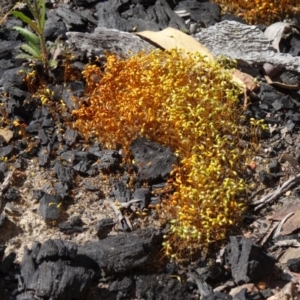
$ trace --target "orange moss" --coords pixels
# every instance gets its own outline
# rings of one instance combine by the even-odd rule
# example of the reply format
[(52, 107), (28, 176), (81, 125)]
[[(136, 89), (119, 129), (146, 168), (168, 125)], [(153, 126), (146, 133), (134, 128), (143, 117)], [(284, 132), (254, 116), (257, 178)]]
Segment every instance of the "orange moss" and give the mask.
[(207, 243), (224, 238), (229, 226), (239, 219), (244, 206), (237, 201), (237, 195), (245, 188), (245, 184), (237, 174), (246, 153), (241, 153), (237, 146), (238, 140), (238, 119), (240, 114), (238, 107), (238, 96), (242, 89), (232, 82), (230, 73), (221, 68), (217, 63), (213, 63), (199, 54), (192, 54), (184, 58), (181, 52), (176, 50), (166, 51), (157, 50), (148, 54), (140, 53), (127, 59), (121, 59), (113, 55), (108, 55), (104, 73), (94, 65), (87, 66), (85, 72), (87, 103), (73, 113), (77, 118), (75, 125), (86, 136), (93, 135), (108, 147), (114, 147), (118, 144), (123, 146), (127, 154), (131, 141), (138, 136), (144, 136), (151, 140), (171, 147), (179, 157), (180, 165), (174, 167), (172, 177), (176, 192), (166, 201), (161, 210), (172, 226), (164, 244), (166, 252), (174, 258), (181, 257)]
[(221, 6), (224, 13), (228, 12), (239, 16), (243, 18), (251, 24), (258, 24), (260, 23), (268, 25), (277, 21), (281, 21), (286, 18), (290, 18), (300, 16), (300, 2), (297, 0), (213, 0)]

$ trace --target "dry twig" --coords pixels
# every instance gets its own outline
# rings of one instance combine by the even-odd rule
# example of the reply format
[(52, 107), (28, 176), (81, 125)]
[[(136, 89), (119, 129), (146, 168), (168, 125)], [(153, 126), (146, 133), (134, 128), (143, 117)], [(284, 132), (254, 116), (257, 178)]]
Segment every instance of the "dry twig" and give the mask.
[(2, 206), (3, 195), (4, 191), (9, 187), (11, 180), (12, 177), (14, 173), (15, 169), (12, 169), (8, 174), (0, 188), (0, 210)]
[[(112, 208), (116, 215), (118, 219), (118, 221), (121, 227), (124, 227), (124, 221), (127, 225), (128, 227), (132, 232), (133, 228), (133, 227), (128, 217), (122, 214), (121, 210), (119, 208), (127, 209), (133, 204), (141, 201), (143, 199), (135, 199), (125, 203), (118, 203), (118, 207), (111, 201), (107, 201), (107, 200), (103, 203), (107, 203)], [(135, 211), (134, 209), (133, 211)]]
[(267, 195), (263, 197), (258, 201), (252, 204), (253, 205), (257, 206), (254, 210), (256, 211), (262, 207), (266, 204), (270, 202), (274, 199), (281, 195), (283, 193), (287, 191), (295, 184), (300, 180), (300, 173), (295, 176), (294, 176), (282, 184), (282, 186), (279, 186), (275, 192), (270, 193)]

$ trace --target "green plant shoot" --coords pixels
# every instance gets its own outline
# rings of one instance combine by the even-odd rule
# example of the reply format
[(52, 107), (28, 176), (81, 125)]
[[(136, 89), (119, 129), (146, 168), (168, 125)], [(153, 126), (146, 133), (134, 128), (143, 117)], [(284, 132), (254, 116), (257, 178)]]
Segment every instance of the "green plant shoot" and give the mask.
[(56, 65), (54, 60), (49, 61), (49, 50), (47, 47), (44, 35), (45, 17), (46, 15), (45, 0), (34, 0), (32, 4), (30, 0), (25, 0), (25, 2), (33, 16), (33, 20), (20, 11), (13, 11), (12, 14), (15, 17), (20, 19), (29, 25), (32, 31), (22, 27), (18, 26), (14, 26), (13, 29), (16, 30), (26, 39), (27, 43), (22, 45), (21, 48), (25, 53), (20, 54), (16, 57), (35, 61), (40, 61), (43, 63), (46, 73), (48, 73), (50, 67)]

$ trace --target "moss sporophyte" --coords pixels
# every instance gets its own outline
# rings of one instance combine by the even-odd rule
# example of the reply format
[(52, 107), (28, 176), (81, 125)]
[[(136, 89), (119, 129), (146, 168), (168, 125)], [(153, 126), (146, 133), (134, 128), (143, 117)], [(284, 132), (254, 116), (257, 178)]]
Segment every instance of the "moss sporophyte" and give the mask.
[[(179, 258), (198, 249), (205, 244), (224, 238), (229, 227), (240, 219), (245, 205), (239, 201), (238, 195), (245, 189), (245, 182), (237, 175), (247, 156), (247, 150), (241, 151), (238, 146), (239, 136), (238, 124), (241, 112), (238, 103), (238, 97), (242, 92), (242, 88), (233, 82), (231, 74), (225, 70), (216, 62), (212, 62), (199, 54), (189, 54), (184, 56), (176, 49), (168, 51), (156, 50), (148, 54), (140, 53), (126, 59), (119, 58), (115, 55), (108, 55), (104, 71), (95, 65), (87, 65), (83, 72), (86, 82), (86, 103), (73, 113), (77, 118), (74, 126), (87, 136), (93, 133), (106, 147), (113, 148), (118, 144), (124, 147), (125, 153), (129, 153), (129, 146), (132, 140), (139, 136), (143, 136), (149, 139), (170, 147), (178, 155), (179, 163), (172, 171), (171, 178), (176, 191), (164, 202), (161, 213), (171, 226), (163, 245), (167, 254), (175, 258)], [(101, 80), (95, 81), (95, 77)]]

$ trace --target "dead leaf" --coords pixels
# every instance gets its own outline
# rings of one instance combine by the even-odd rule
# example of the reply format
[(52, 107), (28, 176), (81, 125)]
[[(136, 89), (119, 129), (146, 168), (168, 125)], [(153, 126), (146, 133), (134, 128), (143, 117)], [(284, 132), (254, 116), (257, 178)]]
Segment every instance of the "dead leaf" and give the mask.
[(235, 80), (239, 79), (242, 83), (247, 89), (248, 90), (253, 91), (259, 86), (255, 79), (255, 78), (248, 74), (242, 72), (236, 69), (232, 69), (234, 70), (231, 70), (233, 77), (234, 75)]
[(8, 129), (0, 128), (0, 135), (2, 135), (2, 136), (6, 142), (7, 143), (9, 143), (13, 136), (13, 132), (12, 131)]
[(186, 53), (191, 52), (198, 52), (216, 62), (215, 56), (210, 52), (210, 50), (200, 43), (195, 39), (191, 36), (190, 36), (179, 30), (170, 27), (160, 31), (156, 32), (152, 31), (144, 31), (136, 33), (138, 35), (152, 42), (166, 50), (170, 50), (176, 48), (186, 51)]
[[(176, 48), (182, 50), (186, 53), (198, 52), (204, 56), (207, 56), (210, 60), (215, 62), (216, 60), (215, 56), (210, 52), (210, 50), (203, 45), (191, 36), (190, 36), (179, 30), (172, 28), (167, 28), (163, 30), (158, 32), (150, 31), (145, 31), (134, 33), (141, 37), (145, 39), (149, 42), (151, 42), (159, 46), (164, 49), (169, 50)], [(234, 81), (245, 89), (253, 90), (258, 86), (253, 77), (238, 70), (233, 69), (231, 73)]]

